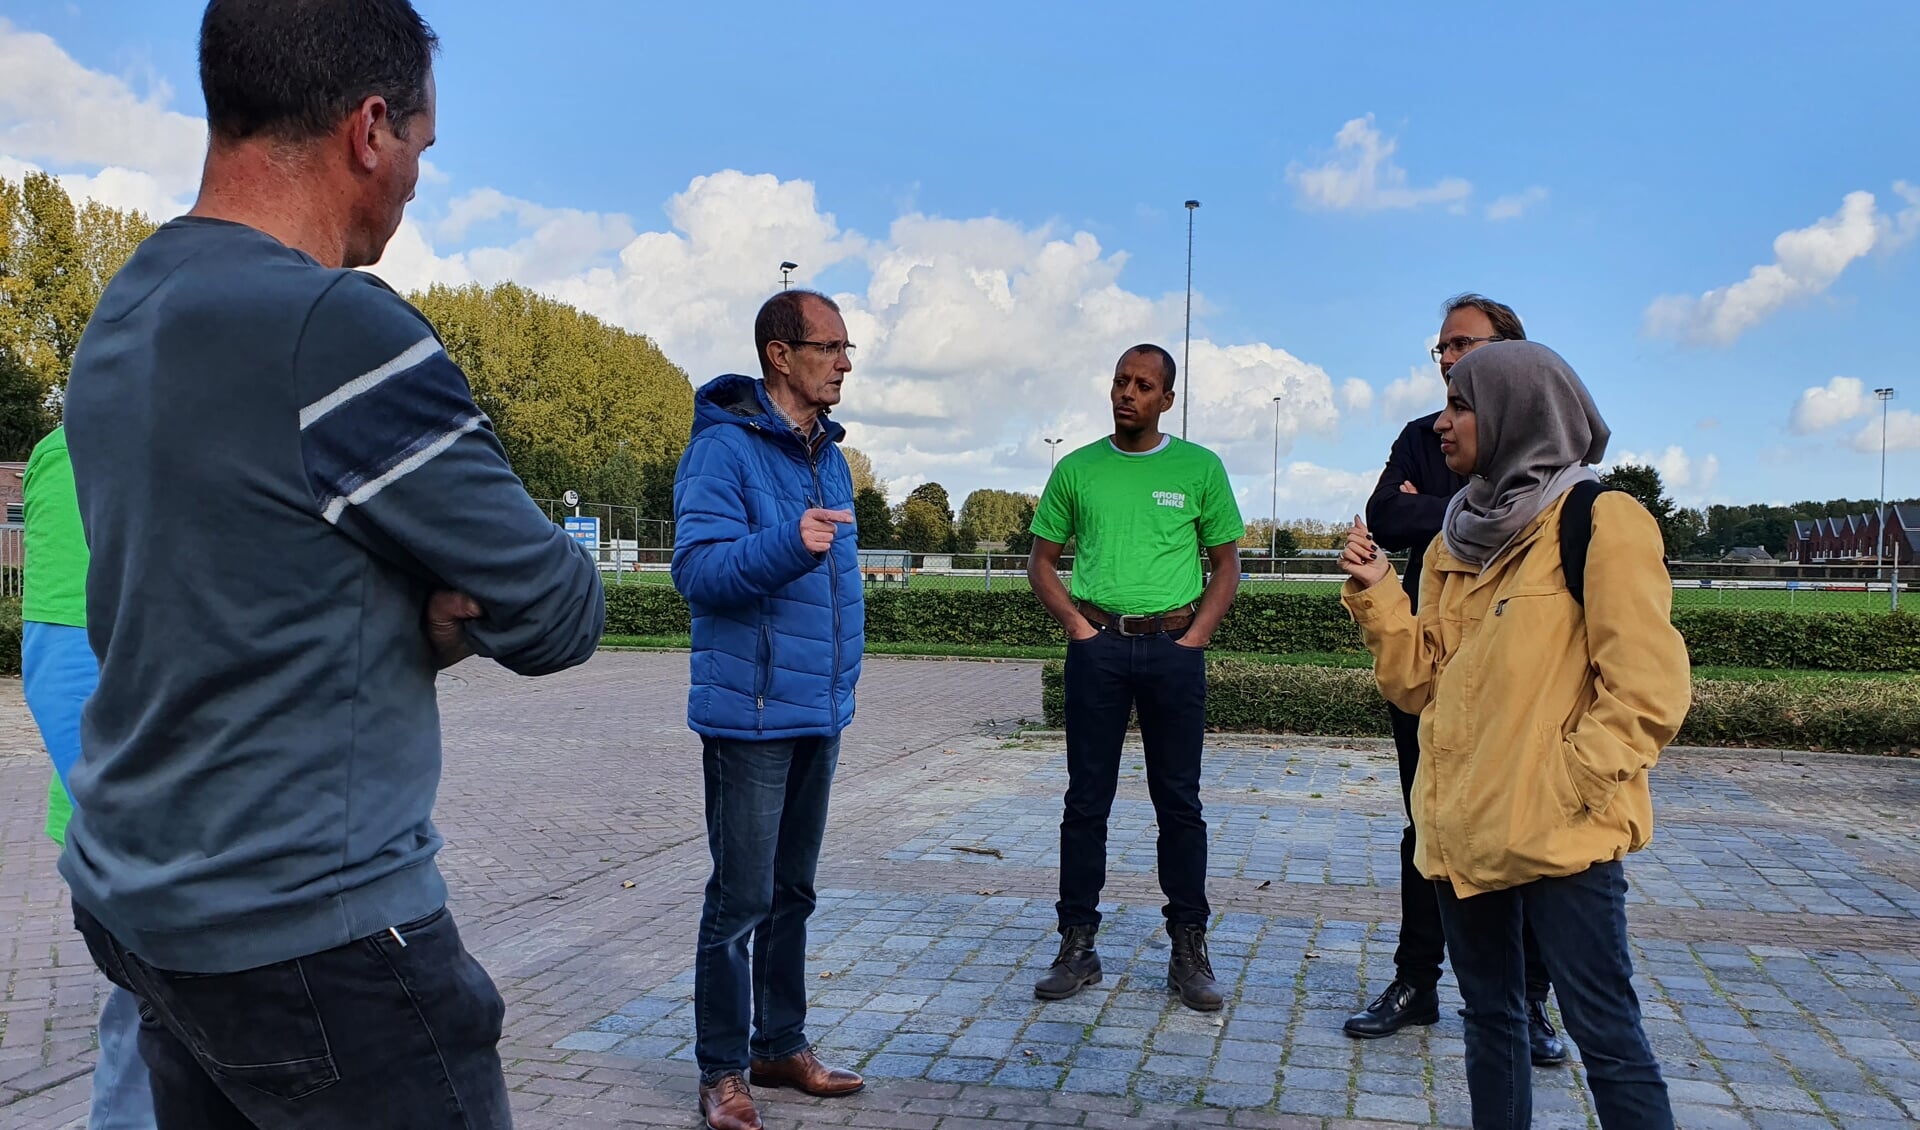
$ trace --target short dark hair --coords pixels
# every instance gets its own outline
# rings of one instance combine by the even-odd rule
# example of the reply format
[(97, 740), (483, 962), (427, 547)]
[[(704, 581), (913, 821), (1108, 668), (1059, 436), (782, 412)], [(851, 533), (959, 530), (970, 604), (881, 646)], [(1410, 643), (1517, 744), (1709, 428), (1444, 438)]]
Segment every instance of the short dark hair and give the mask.
[(797, 288), (778, 292), (766, 301), (757, 314), (754, 328), (755, 346), (763, 376), (772, 370), (767, 348), (774, 341), (788, 342), (805, 339), (808, 333), (804, 310), (807, 301), (817, 301), (835, 313), (841, 312), (839, 306), (827, 295), (812, 290)]
[(1161, 364), (1166, 392), (1174, 389), (1177, 373), (1177, 368), (1174, 360), (1169, 352), (1156, 344), (1143, 343), (1134, 346), (1123, 352), (1122, 359), (1128, 356), (1144, 353), (1155, 356)]
[(369, 97), (384, 97), (394, 132), (402, 137), (411, 118), (427, 107), (427, 83), (439, 39), (408, 0), (211, 0), (204, 13), (199, 42), (200, 75), (210, 130), (216, 138), (235, 142), (261, 135), (288, 142), (306, 141), (328, 134)]
[(1474, 292), (1466, 292), (1449, 299), (1444, 305), (1443, 318), (1460, 309), (1467, 308), (1476, 309), (1487, 317), (1496, 335), (1507, 340), (1526, 340), (1524, 329), (1519, 317), (1511, 307)]

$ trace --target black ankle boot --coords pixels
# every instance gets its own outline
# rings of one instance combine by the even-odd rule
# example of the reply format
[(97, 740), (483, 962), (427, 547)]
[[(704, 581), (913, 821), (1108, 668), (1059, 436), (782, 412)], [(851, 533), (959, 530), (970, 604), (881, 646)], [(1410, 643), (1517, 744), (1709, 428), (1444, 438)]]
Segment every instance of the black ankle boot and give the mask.
[(1035, 984), (1034, 995), (1041, 1000), (1062, 1000), (1073, 996), (1084, 988), (1102, 982), (1102, 969), (1100, 959), (1093, 946), (1096, 926), (1070, 926), (1063, 929), (1060, 949), (1048, 972)]
[(1435, 1024), (1439, 1018), (1437, 990), (1430, 988), (1421, 990), (1402, 980), (1397, 979), (1363, 1010), (1348, 1019), (1343, 1029), (1347, 1035), (1360, 1039), (1376, 1039), (1391, 1035), (1408, 1026)]
[(1168, 976), (1169, 988), (1178, 993), (1183, 1004), (1192, 1009), (1203, 1011), (1216, 1011), (1222, 1008), (1224, 1000), (1217, 988), (1206, 945), (1204, 926), (1188, 924), (1176, 924), (1169, 927), (1172, 949)]
[(1563, 1065), (1567, 1060), (1568, 1054), (1564, 1043), (1557, 1034), (1546, 1012), (1545, 1002), (1529, 1000), (1527, 1004), (1531, 1060), (1534, 1066), (1550, 1067)]

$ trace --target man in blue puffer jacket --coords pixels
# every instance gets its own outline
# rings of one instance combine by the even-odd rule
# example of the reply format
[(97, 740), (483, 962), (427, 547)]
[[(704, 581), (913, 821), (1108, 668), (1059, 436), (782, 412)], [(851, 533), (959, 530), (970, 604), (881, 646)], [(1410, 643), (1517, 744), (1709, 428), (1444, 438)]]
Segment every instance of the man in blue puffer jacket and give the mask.
[(713, 864), (697, 941), (695, 999), (701, 1111), (710, 1130), (761, 1130), (748, 1083), (794, 1087), (813, 1095), (846, 1095), (862, 1088), (860, 1076), (825, 1066), (814, 1056), (804, 1032), (807, 996), (806, 923), (815, 905), (814, 882), (842, 732), (852, 719), (863, 644), (864, 601), (859, 577), (851, 472), (837, 445), (846, 431), (826, 415), (838, 403), (853, 349), (837, 306), (823, 294), (793, 289), (768, 299), (755, 320), (755, 343), (764, 378), (720, 376), (697, 392), (694, 427), (676, 477), (674, 582), (691, 607), (693, 640), (689, 724), (703, 738), (706, 818)]

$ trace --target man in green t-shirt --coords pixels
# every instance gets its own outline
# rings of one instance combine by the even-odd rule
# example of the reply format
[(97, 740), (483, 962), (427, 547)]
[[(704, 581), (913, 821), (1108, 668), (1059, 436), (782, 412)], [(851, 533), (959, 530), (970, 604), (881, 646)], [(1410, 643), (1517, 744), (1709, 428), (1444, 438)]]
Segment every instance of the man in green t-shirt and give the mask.
[[(1070, 637), (1065, 676), (1068, 783), (1062, 819), (1058, 957), (1034, 990), (1040, 999), (1061, 1000), (1102, 979), (1094, 938), (1101, 920), (1097, 907), (1105, 876), (1107, 828), (1129, 716), (1138, 709), (1149, 791), (1159, 826), (1158, 865), (1172, 950), (1168, 984), (1189, 1007), (1209, 1011), (1222, 1008), (1204, 938), (1210, 911), (1205, 892), (1208, 844), (1200, 794), (1206, 691), (1204, 650), (1235, 596), (1239, 578), (1237, 543), (1245, 530), (1224, 467), (1212, 451), (1160, 433), (1158, 420), (1174, 404), (1176, 369), (1172, 356), (1156, 345), (1138, 345), (1121, 355), (1109, 390), (1115, 433), (1062, 458), (1035, 510), (1029, 576), (1037, 596)], [(1070, 594), (1058, 573), (1063, 546), (1077, 538)], [(1211, 580), (1203, 578), (1202, 549), (1210, 563)]]
[[(63, 845), (72, 807), (65, 781), (81, 755), (80, 728), (82, 709), (97, 683), (99, 669), (87, 636), (85, 591), (89, 560), (64, 429), (57, 429), (34, 446), (23, 474), (24, 544), (22, 670), (23, 695), (54, 763), (49, 793), (48, 835)], [(139, 1004), (132, 994), (112, 986), (98, 1023), (99, 1051), (93, 1078), (88, 1130), (150, 1130), (156, 1123), (147, 1068), (138, 1051)]]

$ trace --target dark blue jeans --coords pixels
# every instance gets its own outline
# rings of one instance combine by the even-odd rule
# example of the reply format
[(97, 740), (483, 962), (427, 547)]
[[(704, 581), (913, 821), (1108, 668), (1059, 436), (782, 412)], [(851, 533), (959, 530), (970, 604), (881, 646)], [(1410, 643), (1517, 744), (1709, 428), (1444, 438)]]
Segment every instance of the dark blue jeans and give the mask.
[(1446, 881), (1435, 884), (1455, 974), (1466, 1005), (1465, 1062), (1475, 1130), (1507, 1130), (1531, 1125), (1532, 1071), (1524, 1006), (1525, 972), (1521, 933), (1523, 917), (1538, 937), (1568, 1031), (1577, 1044), (1602, 1128), (1609, 1130), (1671, 1130), (1674, 1123), (1667, 1090), (1642, 1026), (1640, 1005), (1632, 985), (1625, 910), (1626, 883), (1621, 863), (1609, 862), (1566, 878), (1538, 880), (1515, 888), (1460, 899)]
[(1206, 925), (1211, 915), (1205, 889), (1209, 840), (1199, 792), (1205, 727), (1206, 679), (1204, 651), (1179, 645), (1172, 634), (1162, 633), (1127, 637), (1105, 628), (1093, 637), (1069, 644), (1064, 687), (1069, 781), (1061, 827), (1061, 865), (1057, 914), (1060, 928), (1101, 923), (1097, 906), (1105, 878), (1108, 825), (1129, 717), (1137, 709), (1144, 750), (1148, 789), (1158, 824), (1157, 858), (1160, 884), (1168, 900), (1163, 911), (1168, 924)]
[(402, 1126), (427, 1130), (504, 1130), (512, 1125), (498, 1047), (506, 1007), (490, 978), (464, 947), (447, 910), (395, 928), (401, 940), (386, 932), (335, 949), (237, 973), (202, 975), (161, 970), (141, 961), (76, 904), (74, 919), (95, 962), (112, 982), (139, 998), (140, 1052), (150, 1071), (154, 1112), (159, 1130), (333, 1130), (340, 1127)]
[(806, 972), (807, 922), (816, 904), (814, 885), (840, 743), (839, 737), (767, 742), (704, 740), (705, 808), (713, 870), (708, 883), (698, 937), (695, 976), (696, 1057), (704, 1083), (749, 1068), (749, 1058), (773, 1061), (809, 1048), (804, 1031), (808, 992)]

